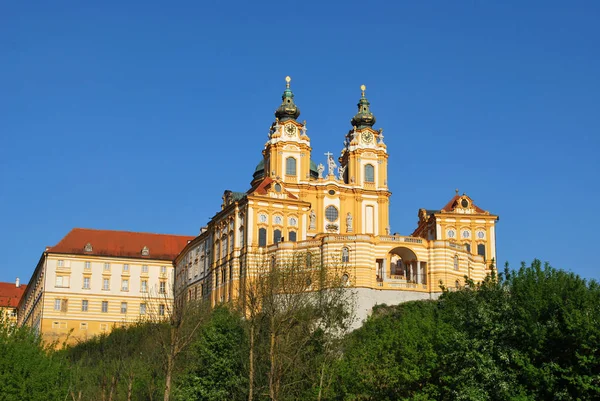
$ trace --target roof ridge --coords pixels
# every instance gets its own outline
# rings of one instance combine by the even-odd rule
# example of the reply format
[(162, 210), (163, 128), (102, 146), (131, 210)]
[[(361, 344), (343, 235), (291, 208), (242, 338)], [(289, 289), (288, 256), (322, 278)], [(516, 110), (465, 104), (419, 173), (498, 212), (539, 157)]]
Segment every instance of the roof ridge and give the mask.
[(87, 228), (79, 227), (71, 228), (71, 232), (77, 230), (93, 231), (100, 232), (124, 233), (142, 234), (147, 235), (169, 236), (188, 237), (195, 235), (178, 234), (174, 234), (160, 233), (140, 231), (121, 230), (107, 229)]

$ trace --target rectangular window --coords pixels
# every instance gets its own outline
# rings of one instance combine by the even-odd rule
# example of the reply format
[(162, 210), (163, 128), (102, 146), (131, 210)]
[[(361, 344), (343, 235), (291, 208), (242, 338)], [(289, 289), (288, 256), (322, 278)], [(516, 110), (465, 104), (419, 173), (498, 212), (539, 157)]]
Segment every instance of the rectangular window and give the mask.
[(86, 330), (88, 329), (88, 325), (87, 322), (81, 322), (80, 325), (80, 330)]
[(102, 313), (107, 313), (108, 311), (108, 301), (102, 301), (102, 304), (101, 309)]
[(165, 281), (161, 281), (159, 285), (159, 293), (161, 294), (165, 294), (166, 292), (166, 283)]
[(88, 310), (88, 300), (82, 300), (81, 311), (83, 312), (87, 312)]
[(67, 327), (67, 322), (64, 322), (56, 321), (52, 323), (52, 328), (55, 329), (66, 329)]
[(91, 268), (91, 262), (89, 261), (85, 261), (84, 263), (84, 267), (86, 270), (90, 270)]
[(127, 302), (121, 302), (121, 313), (127, 313)]
[(296, 174), (296, 159), (293, 157), (288, 157), (286, 160), (286, 175), (295, 176)]
[(161, 274), (166, 274), (167, 269), (166, 266), (161, 266), (160, 271)]
[(129, 272), (129, 264), (124, 264), (123, 267), (123, 272)]
[(104, 278), (103, 281), (103, 288), (101, 289), (105, 290), (109, 290), (110, 288), (110, 280), (108, 278)]
[(64, 260), (58, 260), (57, 265), (59, 267), (64, 267), (65, 263), (64, 265)]
[(110, 263), (104, 263), (104, 270), (106, 271), (110, 271)]
[(142, 265), (142, 273), (148, 273), (148, 265)]
[(165, 314), (165, 306), (164, 304), (160, 304), (159, 307), (159, 314), (160, 316), (164, 316)]
[(68, 288), (70, 285), (70, 276), (56, 276), (55, 285), (55, 287), (60, 288)]
[(90, 289), (90, 277), (84, 277), (83, 280), (83, 289)]
[(123, 279), (122, 282), (121, 291), (129, 291), (129, 280), (127, 279)]
[(146, 313), (146, 305), (145, 303), (141, 303), (140, 306), (140, 315), (145, 315)]
[(142, 293), (146, 293), (147, 292), (148, 282), (147, 280), (142, 280), (141, 283), (141, 291)]
[(260, 228), (258, 231), (258, 237), (259, 247), (264, 247), (266, 246), (267, 234), (267, 230), (264, 228)]
[(364, 168), (365, 178), (365, 182), (372, 183), (375, 181), (374, 178), (374, 166), (370, 164), (366, 164)]
[(61, 299), (55, 299), (54, 308), (55, 311), (60, 311), (61, 309), (62, 302)]

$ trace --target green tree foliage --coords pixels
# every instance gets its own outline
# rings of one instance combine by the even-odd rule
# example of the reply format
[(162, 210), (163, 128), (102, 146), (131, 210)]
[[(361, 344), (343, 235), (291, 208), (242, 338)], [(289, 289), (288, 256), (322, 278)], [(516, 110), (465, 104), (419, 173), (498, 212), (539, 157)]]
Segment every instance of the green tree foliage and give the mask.
[(591, 400), (600, 399), (600, 290), (596, 281), (588, 282), (574, 274), (559, 270), (535, 260), (530, 266), (511, 271), (507, 268), (503, 276), (488, 276), (482, 283), (476, 284), (467, 280), (467, 286), (457, 291), (446, 291), (436, 302), (414, 302), (380, 310), (372, 315), (363, 327), (348, 337), (344, 356), (338, 367), (337, 398), (352, 400), (390, 400), (394, 399), (417, 400)]
[(220, 400), (245, 400), (246, 378), (244, 372), (243, 365), (245, 350), (245, 335), (240, 316), (225, 306), (219, 306), (212, 311), (209, 321), (200, 330), (198, 340), (191, 345), (187, 365), (185, 371), (177, 384), (177, 399), (188, 401), (197, 400), (215, 401)]
[(64, 400), (67, 393), (67, 372), (62, 359), (53, 349), (55, 344), (45, 346), (39, 336), (32, 330), (28, 328), (17, 328), (0, 315), (0, 401), (43, 401)]

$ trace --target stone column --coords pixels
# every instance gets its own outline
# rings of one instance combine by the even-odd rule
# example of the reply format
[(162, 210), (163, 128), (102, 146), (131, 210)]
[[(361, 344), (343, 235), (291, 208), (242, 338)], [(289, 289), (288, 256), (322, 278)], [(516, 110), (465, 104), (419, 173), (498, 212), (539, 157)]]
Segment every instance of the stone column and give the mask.
[(417, 261), (417, 281), (416, 279), (417, 284), (422, 284), (422, 268), (421, 261)]

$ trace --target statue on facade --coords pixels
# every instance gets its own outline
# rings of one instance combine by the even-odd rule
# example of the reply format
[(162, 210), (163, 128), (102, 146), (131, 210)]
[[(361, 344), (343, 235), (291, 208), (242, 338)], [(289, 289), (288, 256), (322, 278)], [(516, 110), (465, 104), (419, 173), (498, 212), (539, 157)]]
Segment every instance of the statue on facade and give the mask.
[(306, 136), (307, 129), (306, 124), (306, 120), (304, 120), (303, 125), (301, 129), (302, 133), (302, 136)]
[(358, 134), (357, 131), (357, 127), (355, 126), (353, 126), (352, 140), (355, 140), (356, 139)]
[(338, 179), (343, 181), (344, 179), (344, 174), (346, 166), (339, 165), (341, 166), (338, 169)]
[(309, 225), (309, 229), (313, 229), (312, 230), (316, 229), (316, 215), (314, 211), (314, 210), (311, 209), (309, 219), (310, 220)]
[(379, 131), (379, 144), (384, 144), (383, 140), (384, 138), (383, 132), (383, 128), (380, 128)]
[(273, 127), (273, 134), (272, 132), (271, 136), (279, 133), (281, 126), (279, 123), (279, 118), (276, 118), (275, 125)]
[(320, 163), (317, 168), (318, 174), (318, 178), (321, 179), (323, 178), (323, 173), (325, 169), (322, 163)]
[(333, 154), (330, 152), (325, 153), (325, 154), (328, 158), (327, 162), (328, 164), (328, 175), (331, 176), (335, 176), (335, 172), (334, 171), (337, 166), (333, 157)]
[(348, 212), (346, 217), (347, 231), (348, 232), (352, 232), (353, 230), (353, 225), (352, 227), (353, 219), (353, 218), (350, 212)]

